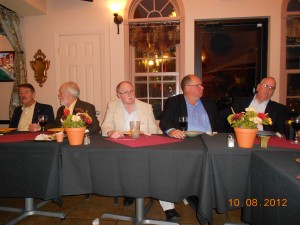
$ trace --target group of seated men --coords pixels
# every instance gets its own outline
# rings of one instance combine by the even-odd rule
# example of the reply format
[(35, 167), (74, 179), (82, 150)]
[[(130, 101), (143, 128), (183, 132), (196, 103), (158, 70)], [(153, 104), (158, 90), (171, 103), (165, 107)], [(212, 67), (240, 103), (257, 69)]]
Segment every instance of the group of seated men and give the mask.
[[(258, 130), (265, 130), (277, 132), (285, 135), (285, 124), (287, 113), (286, 106), (270, 100), (276, 88), (276, 82), (274, 78), (270, 77), (265, 78), (257, 85), (255, 97), (247, 98), (239, 98), (235, 99), (231, 107), (225, 108), (220, 114), (214, 101), (202, 97), (204, 88), (201, 79), (195, 75), (186, 75), (181, 82), (181, 88), (183, 93), (169, 98), (165, 103), (158, 127), (153, 113), (152, 106), (135, 98), (135, 92), (132, 82), (124, 81), (117, 85), (116, 90), (117, 99), (108, 103), (104, 120), (101, 127), (97, 118), (94, 105), (79, 99), (80, 89), (77, 83), (71, 81), (62, 84), (59, 90), (58, 96), (61, 106), (58, 110), (55, 119), (52, 106), (46, 104), (42, 104), (35, 101), (35, 88), (29, 83), (19, 85), (19, 95), (22, 105), (16, 108), (10, 123), (10, 127), (16, 128), (20, 131), (28, 131), (35, 132), (41, 130), (38, 121), (38, 115), (43, 114), (48, 116), (48, 122), (47, 127), (61, 127), (61, 119), (65, 108), (69, 109), (71, 114), (75, 113), (73, 109), (80, 108), (87, 112), (92, 117), (92, 123), (88, 126), (89, 134), (98, 133), (102, 130), (102, 136), (113, 138), (120, 138), (124, 137), (124, 131), (130, 130), (129, 121), (133, 121), (137, 120), (141, 121), (140, 129), (148, 134), (157, 134), (160, 130), (165, 134), (172, 138), (185, 139), (185, 133), (180, 129), (178, 117), (185, 116), (188, 118), (188, 130), (204, 132), (225, 132), (230, 130), (224, 122), (229, 114), (234, 110), (234, 112), (243, 112), (248, 107), (252, 107), (258, 112), (267, 113), (274, 123), (270, 126), (260, 126)], [(180, 215), (175, 209), (174, 203), (159, 201), (166, 215), (167, 221), (179, 221)], [(124, 205), (130, 205), (135, 200), (126, 196), (124, 199)], [(193, 198), (187, 198), (187, 201), (193, 206), (197, 204)]]

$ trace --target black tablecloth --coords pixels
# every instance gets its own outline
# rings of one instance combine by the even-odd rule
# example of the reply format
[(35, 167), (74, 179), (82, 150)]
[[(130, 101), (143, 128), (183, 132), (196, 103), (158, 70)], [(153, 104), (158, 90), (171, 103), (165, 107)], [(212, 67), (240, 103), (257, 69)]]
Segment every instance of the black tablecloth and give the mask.
[(63, 183), (63, 194), (66, 195), (91, 193), (109, 196), (150, 197), (172, 202), (177, 202), (191, 195), (199, 195), (202, 187), (202, 179), (204, 162), (206, 149), (202, 142), (200, 137), (186, 139), (181, 142), (161, 145), (133, 148), (109, 141), (99, 135), (93, 135), (91, 138), (91, 144), (87, 146), (81, 146), (75, 147), (67, 145), (62, 147)]
[(268, 148), (262, 148), (256, 143), (251, 149), (239, 148), (237, 142), (235, 142), (235, 148), (227, 148), (227, 134), (218, 134), (214, 136), (203, 135), (202, 138), (206, 148), (207, 148), (207, 158), (204, 173), (203, 188), (199, 199), (198, 218), (202, 225), (208, 222), (212, 225), (212, 211), (214, 208), (218, 212), (223, 213), (230, 210), (242, 207), (242, 203), (245, 202), (246, 198), (245, 194), (247, 185), (249, 179), (248, 174), (251, 159), (250, 158), (252, 153), (257, 152), (269, 152), (271, 153), (279, 151), (292, 151), (299, 152), (298, 150), (284, 149), (282, 148), (269, 146)]
[(300, 175), (300, 164), (295, 161), (296, 158), (300, 158), (300, 152), (296, 151), (273, 152), (261, 151), (259, 152), (253, 152), (251, 157), (250, 176), (252, 181), (248, 183), (246, 199), (249, 205), (244, 204), (244, 212), (243, 216), (244, 220), (254, 225), (295, 225), (300, 223), (300, 179), (295, 178)]
[(53, 142), (46, 142), (24, 141), (26, 142), (6, 143), (0, 143), (0, 197), (15, 197), (38, 198), (46, 200), (51, 199), (58, 198), (60, 195), (59, 187), (60, 177), (59, 178), (60, 162), (60, 144)]
[[(295, 205), (295, 209), (299, 209), (299, 186), (289, 182), (294, 177), (286, 177), (285, 173), (294, 176), (296, 171), (300, 174), (299, 164), (289, 162), (289, 157), (295, 157), (291, 154), (300, 154), (298, 150), (289, 151), (285, 149), (285, 156), (281, 157), (283, 148), (273, 147), (262, 149), (257, 145), (250, 149), (242, 149), (238, 147), (232, 148), (227, 147), (227, 134), (218, 134), (214, 136), (203, 135), (192, 138), (187, 138), (181, 142), (161, 145), (133, 148), (107, 140), (100, 135), (91, 135), (91, 145), (69, 146), (66, 140), (62, 143), (25, 141), (16, 143), (0, 143), (0, 197), (28, 197), (46, 199), (51, 199), (66, 195), (87, 194), (91, 193), (110, 196), (150, 197), (171, 202), (178, 202), (188, 196), (195, 195), (199, 197), (199, 204), (197, 212), (198, 218), (202, 225), (208, 222), (212, 225), (212, 210), (215, 209), (219, 212), (225, 212), (232, 209), (241, 208), (247, 199), (256, 198), (257, 193), (264, 197), (269, 190), (271, 195), (276, 190), (289, 195), (288, 204)], [(294, 215), (295, 211), (286, 209), (282, 207), (275, 212), (266, 208), (256, 208), (245, 215), (245, 219), (252, 217), (263, 218), (259, 213), (266, 212), (270, 220), (277, 215)], [(269, 181), (263, 182), (260, 177), (267, 177)], [(277, 168), (271, 168), (274, 163), (281, 165)], [(251, 192), (246, 192), (247, 187), (252, 187)], [(248, 175), (251, 160), (251, 176)], [(271, 163), (263, 162), (269, 158)], [(267, 187), (261, 192), (261, 187)], [(295, 180), (297, 185), (300, 179)], [(249, 159), (253, 153), (253, 159)], [(291, 198), (292, 194), (296, 202)]]

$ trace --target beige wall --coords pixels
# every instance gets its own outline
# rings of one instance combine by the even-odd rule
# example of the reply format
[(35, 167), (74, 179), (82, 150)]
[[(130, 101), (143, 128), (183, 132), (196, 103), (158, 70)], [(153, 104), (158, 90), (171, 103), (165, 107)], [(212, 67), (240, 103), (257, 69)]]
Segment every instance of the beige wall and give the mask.
[[(123, 23), (120, 27), (120, 34), (117, 36), (116, 26), (113, 22), (113, 16), (108, 7), (109, 0), (96, 0), (92, 3), (78, 0), (48, 0), (48, 11), (47, 15), (39, 16), (23, 17), (21, 22), (23, 39), (26, 51), (28, 75), (28, 81), (34, 85), (37, 91), (37, 101), (48, 103), (53, 105), (55, 112), (58, 106), (57, 93), (59, 86), (56, 81), (56, 73), (57, 67), (56, 56), (57, 52), (55, 38), (59, 34), (70, 34), (87, 33), (97, 31), (103, 32), (105, 37), (105, 47), (103, 50), (106, 58), (105, 65), (105, 73), (108, 78), (107, 81), (104, 100), (108, 101), (115, 97), (115, 87), (117, 83), (123, 80), (125, 76), (124, 67), (124, 38)], [(281, 8), (282, 0), (180, 0), (184, 3), (185, 17), (185, 26), (186, 30), (185, 35), (185, 74), (194, 73), (194, 20), (225, 18), (267, 17), (270, 19), (269, 34), (269, 64), (268, 73), (279, 80), (280, 70), (280, 62)], [(41, 89), (33, 79), (33, 72), (29, 66), (29, 62), (38, 49), (42, 49), (46, 56), (51, 62), (50, 68), (48, 71), (48, 79)], [(280, 84), (279, 84), (273, 99), (278, 101)], [(2, 47), (1, 38), (0, 45)]]

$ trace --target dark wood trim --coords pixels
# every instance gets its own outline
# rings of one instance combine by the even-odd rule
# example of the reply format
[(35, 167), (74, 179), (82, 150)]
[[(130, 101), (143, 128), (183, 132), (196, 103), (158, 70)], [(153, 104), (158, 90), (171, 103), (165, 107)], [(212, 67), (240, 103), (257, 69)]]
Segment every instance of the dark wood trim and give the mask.
[(0, 124), (10, 124), (10, 120), (0, 120)]

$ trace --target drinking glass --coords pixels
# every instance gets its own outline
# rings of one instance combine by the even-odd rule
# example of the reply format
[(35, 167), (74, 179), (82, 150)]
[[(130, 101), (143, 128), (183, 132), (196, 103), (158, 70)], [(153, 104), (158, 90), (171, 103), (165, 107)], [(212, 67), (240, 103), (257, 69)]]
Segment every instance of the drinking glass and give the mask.
[(290, 143), (294, 144), (299, 144), (298, 137), (297, 138), (298, 134), (298, 133), (300, 129), (300, 116), (296, 117), (291, 119), (291, 125), (293, 129), (295, 132), (295, 140)]
[(130, 125), (131, 137), (134, 139), (138, 139), (140, 136), (140, 121), (130, 121)]
[(38, 120), (40, 127), (41, 125), (42, 132), (44, 132), (45, 126), (47, 124), (48, 120), (48, 116), (46, 115), (38, 115)]
[(179, 119), (179, 125), (182, 131), (187, 131), (188, 125), (188, 117), (182, 116), (180, 116)]

